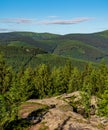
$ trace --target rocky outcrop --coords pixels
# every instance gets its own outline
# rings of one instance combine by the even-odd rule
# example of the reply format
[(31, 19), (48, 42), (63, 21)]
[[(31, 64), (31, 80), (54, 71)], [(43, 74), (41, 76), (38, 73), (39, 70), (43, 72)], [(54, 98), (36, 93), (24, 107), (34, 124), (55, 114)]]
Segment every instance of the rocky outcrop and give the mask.
[[(81, 112), (84, 113), (84, 109), (80, 108), (75, 112), (74, 113), (73, 108), (69, 103), (70, 99), (73, 95), (77, 95), (78, 100), (80, 97), (79, 92), (75, 92), (75, 93), (68, 94), (64, 94), (60, 96), (44, 99), (37, 100), (33, 99), (29, 100), (27, 103), (27, 104), (31, 103), (36, 104), (34, 105), (38, 104), (38, 108), (42, 106), (48, 106), (47, 112), (43, 111), (44, 114), (43, 115), (38, 123), (34, 123), (29, 129), (30, 130), (38, 130), (42, 129), (49, 130), (108, 130), (108, 119), (102, 118), (99, 117), (95, 115), (95, 112), (94, 107), (96, 104), (96, 100), (94, 100), (96, 97), (92, 99), (95, 103), (93, 104), (92, 105), (91, 115), (89, 119), (85, 118), (84, 117), (82, 113), (81, 115)], [(31, 106), (29, 106), (28, 109), (33, 107)], [(38, 117), (38, 113), (37, 115), (36, 119)], [(35, 105), (35, 110), (36, 108), (36, 106)], [(75, 100), (77, 100), (76, 98)], [(27, 112), (27, 109), (26, 110)], [(24, 116), (24, 113), (23, 114)], [(26, 114), (27, 116), (27, 113)], [(29, 113), (28, 114), (29, 116)]]

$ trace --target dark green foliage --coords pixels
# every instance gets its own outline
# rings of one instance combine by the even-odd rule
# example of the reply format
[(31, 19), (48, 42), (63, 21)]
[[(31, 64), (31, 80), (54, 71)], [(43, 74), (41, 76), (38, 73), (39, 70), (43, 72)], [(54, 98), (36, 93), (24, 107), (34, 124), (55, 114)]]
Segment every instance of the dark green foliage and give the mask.
[(107, 90), (105, 90), (101, 97), (101, 100), (99, 102), (99, 115), (108, 117), (108, 87)]
[(71, 69), (71, 72), (69, 76), (70, 76), (68, 82), (69, 80), (68, 85), (68, 91), (69, 93), (79, 90), (81, 90), (82, 86), (81, 72), (76, 68), (72, 68), (74, 69)]
[(12, 83), (12, 87), (10, 89), (10, 95), (11, 93), (10, 97), (13, 101), (17, 103), (18, 101), (18, 103), (21, 102), (25, 101), (31, 97), (33, 93), (34, 88), (34, 84), (32, 82), (32, 78), (33, 74), (32, 69), (28, 68), (25, 70), (23, 71), (25, 72), (19, 72), (14, 78)]
[(99, 115), (108, 117), (108, 74), (107, 76), (105, 84), (106, 82), (106, 86), (103, 93), (102, 92), (101, 98), (98, 105), (99, 105)]
[(59, 68), (54, 68), (52, 71), (51, 77), (52, 79), (52, 89), (54, 89), (53, 92), (53, 94), (57, 95), (60, 94), (65, 93), (67, 88), (66, 87), (63, 75), (62, 68), (57, 69)]
[(40, 66), (36, 68), (34, 78), (33, 76), (33, 81), (35, 86), (35, 90), (36, 89), (38, 93), (38, 97), (41, 98), (45, 97), (45, 96), (50, 94), (49, 90), (50, 92), (50, 71), (47, 65), (43, 64), (41, 65)]
[(8, 91), (11, 86), (11, 84), (13, 76), (12, 68), (6, 65), (6, 64), (1, 54), (0, 56), (0, 93), (3, 94)]
[(3, 128), (8, 125), (11, 121), (16, 120), (18, 115), (18, 107), (16, 103), (14, 102), (13, 101), (11, 98), (10, 99), (8, 95), (4, 95), (0, 94), (0, 127)]

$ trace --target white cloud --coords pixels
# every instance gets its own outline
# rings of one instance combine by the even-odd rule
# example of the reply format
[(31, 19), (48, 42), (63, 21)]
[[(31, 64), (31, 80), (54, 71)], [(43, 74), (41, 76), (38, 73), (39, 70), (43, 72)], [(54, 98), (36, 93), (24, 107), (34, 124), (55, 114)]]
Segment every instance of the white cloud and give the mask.
[[(6, 23), (21, 24), (45, 24), (43, 25), (56, 24), (62, 25), (71, 24), (77, 24), (83, 22), (92, 20), (94, 18), (90, 18), (84, 17), (86, 18), (79, 18), (68, 20), (52, 20), (44, 21), (46, 20), (40, 21), (39, 21), (32, 19), (18, 18), (2, 18), (0, 19), (0, 23)], [(53, 18), (58, 16), (51, 16), (49, 16)]]
[(41, 22), (41, 24), (62, 24), (60, 25), (65, 24), (75, 24), (87, 21), (94, 19), (92, 18), (75, 18), (77, 19), (65, 20), (59, 20), (45, 21)]

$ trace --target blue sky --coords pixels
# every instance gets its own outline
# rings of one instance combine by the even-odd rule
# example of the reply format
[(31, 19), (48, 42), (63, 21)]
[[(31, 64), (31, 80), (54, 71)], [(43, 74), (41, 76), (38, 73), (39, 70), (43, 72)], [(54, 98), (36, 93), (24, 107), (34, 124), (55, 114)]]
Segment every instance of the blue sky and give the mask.
[(90, 33), (102, 31), (108, 29), (108, 0), (0, 0), (0, 32), (21, 31), (42, 32), (46, 32), (59, 34), (78, 33)]

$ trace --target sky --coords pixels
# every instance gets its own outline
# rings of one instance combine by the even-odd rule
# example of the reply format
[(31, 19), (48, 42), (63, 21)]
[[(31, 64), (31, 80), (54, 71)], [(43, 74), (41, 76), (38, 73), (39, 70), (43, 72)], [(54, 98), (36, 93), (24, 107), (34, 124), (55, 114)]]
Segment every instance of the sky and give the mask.
[(25, 31), (43, 33), (45, 32), (59, 34), (80, 33), (90, 33), (99, 32), (104, 30), (108, 30), (108, 0), (0, 0), (0, 33), (4, 32), (21, 31)]

